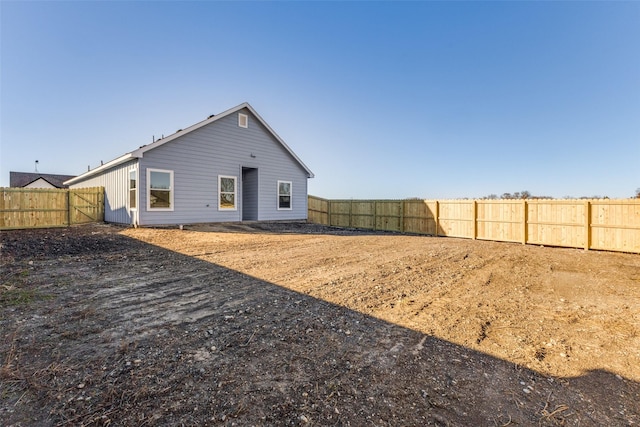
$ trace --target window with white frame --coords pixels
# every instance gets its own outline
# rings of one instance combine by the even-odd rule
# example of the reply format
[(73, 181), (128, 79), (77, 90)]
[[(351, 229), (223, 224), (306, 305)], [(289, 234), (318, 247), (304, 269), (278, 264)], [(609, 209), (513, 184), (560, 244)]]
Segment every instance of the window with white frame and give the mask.
[(218, 206), (219, 210), (237, 210), (237, 177), (233, 176), (224, 176), (220, 175), (218, 179), (219, 199), (218, 197), (219, 202)]
[(238, 115), (238, 126), (244, 128), (248, 128), (248, 117), (246, 114), (240, 113)]
[(149, 169), (147, 171), (147, 209), (157, 211), (173, 211), (174, 190), (173, 187), (174, 176), (173, 171), (169, 170)]
[(137, 209), (137, 174), (135, 169), (129, 170), (129, 209)]
[(292, 198), (291, 200), (292, 192), (292, 182), (288, 181), (278, 181), (278, 210), (292, 210)]

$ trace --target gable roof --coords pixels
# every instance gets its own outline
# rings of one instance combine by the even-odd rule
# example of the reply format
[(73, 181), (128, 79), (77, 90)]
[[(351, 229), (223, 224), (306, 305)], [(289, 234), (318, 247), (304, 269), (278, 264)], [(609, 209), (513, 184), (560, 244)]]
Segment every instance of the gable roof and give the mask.
[(59, 188), (65, 188), (68, 186), (63, 183), (76, 177), (73, 175), (46, 174), (38, 173), (18, 172), (10, 171), (10, 187), (25, 187), (39, 179), (43, 179), (53, 186)]
[(150, 144), (142, 146), (138, 149), (125, 154), (100, 166), (65, 182), (66, 185), (70, 185), (98, 174), (103, 171), (133, 159), (143, 157), (144, 153), (174, 140), (182, 136), (212, 123), (245, 108), (249, 110), (268, 131), (295, 160), (306, 172), (309, 178), (313, 178), (314, 174), (291, 149), (262, 118), (253, 108), (249, 103), (246, 102), (216, 115), (210, 116), (209, 118), (161, 139), (159, 139)]

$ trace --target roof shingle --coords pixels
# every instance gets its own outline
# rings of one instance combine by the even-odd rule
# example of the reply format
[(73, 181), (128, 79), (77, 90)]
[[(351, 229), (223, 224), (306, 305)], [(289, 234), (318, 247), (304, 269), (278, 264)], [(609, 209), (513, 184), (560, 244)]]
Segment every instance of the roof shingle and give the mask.
[(68, 188), (62, 183), (65, 181), (75, 177), (71, 175), (48, 174), (38, 173), (18, 172), (10, 171), (10, 187), (24, 187), (33, 182), (41, 178), (45, 180), (55, 187), (60, 188)]

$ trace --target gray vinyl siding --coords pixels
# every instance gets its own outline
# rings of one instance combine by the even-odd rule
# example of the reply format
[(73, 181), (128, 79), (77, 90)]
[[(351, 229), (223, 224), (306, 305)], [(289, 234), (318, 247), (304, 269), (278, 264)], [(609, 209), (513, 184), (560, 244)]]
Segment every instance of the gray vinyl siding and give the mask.
[[(307, 172), (255, 117), (247, 108), (238, 112), (249, 115), (249, 125), (247, 129), (238, 127), (238, 113), (234, 113), (147, 152), (139, 160), (139, 215), (140, 225), (184, 224), (206, 222), (242, 221), (242, 167), (257, 168), (259, 193), (258, 200), (258, 220), (298, 220), (307, 218)], [(147, 210), (147, 184), (147, 168), (169, 170), (174, 172), (174, 211), (153, 211)], [(218, 175), (237, 176), (237, 211), (219, 211), (218, 206)], [(277, 210), (277, 180), (292, 181), (292, 210)]]
[(125, 224), (133, 224), (132, 214), (128, 207), (129, 193), (129, 171), (136, 167), (137, 161), (133, 160), (112, 168), (99, 175), (87, 179), (71, 185), (70, 188), (77, 188), (101, 186), (105, 188), (105, 222)]

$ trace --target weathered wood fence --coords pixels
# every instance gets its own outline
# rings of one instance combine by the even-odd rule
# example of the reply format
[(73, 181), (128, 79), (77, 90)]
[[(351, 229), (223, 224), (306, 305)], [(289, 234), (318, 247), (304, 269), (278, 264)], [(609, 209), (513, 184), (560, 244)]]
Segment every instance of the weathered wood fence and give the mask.
[(0, 188), (0, 229), (4, 230), (13, 229), (61, 227), (78, 224), (104, 221), (104, 187), (93, 187), (92, 188), (70, 189), (4, 188)]
[(410, 233), (545, 245), (640, 253), (640, 199), (614, 200), (607, 199), (573, 200), (541, 200), (535, 199), (517, 200), (331, 200), (308, 196), (308, 218), (310, 222), (332, 226), (405, 232)]

